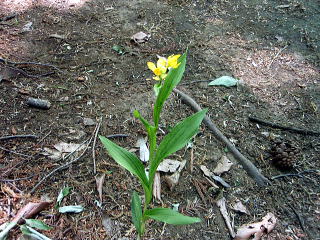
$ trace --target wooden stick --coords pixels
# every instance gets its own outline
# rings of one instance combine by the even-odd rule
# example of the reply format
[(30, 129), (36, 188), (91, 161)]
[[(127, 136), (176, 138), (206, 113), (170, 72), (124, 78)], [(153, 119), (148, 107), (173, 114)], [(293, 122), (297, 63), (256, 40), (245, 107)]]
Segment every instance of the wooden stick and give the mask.
[(11, 136), (6, 136), (0, 137), (0, 140), (7, 140), (17, 138), (37, 138), (37, 136), (35, 135), (13, 135)]
[(102, 121), (102, 117), (101, 117), (98, 124), (96, 129), (93, 143), (92, 150), (93, 165), (94, 169), (94, 174), (96, 174), (96, 164), (95, 151), (96, 141), (98, 134)]
[[(207, 127), (211, 130), (214, 136), (225, 144), (229, 150), (243, 167), (247, 172), (249, 176), (253, 178), (259, 186), (264, 186), (271, 183), (267, 178), (263, 176), (253, 163), (241, 154), (236, 148), (223, 134), (215, 125), (210, 119), (207, 115), (204, 119), (203, 121)], [(199, 111), (203, 110), (201, 108), (191, 97), (177, 89), (175, 89), (172, 91), (176, 93), (181, 97), (182, 101), (189, 105), (194, 111)]]
[(286, 130), (297, 133), (301, 134), (310, 135), (320, 135), (320, 132), (312, 131), (313, 130), (300, 129), (292, 127), (290, 127), (279, 125), (274, 123), (259, 119), (255, 117), (249, 116), (248, 119), (253, 122), (260, 123), (260, 124), (274, 128), (285, 130)]

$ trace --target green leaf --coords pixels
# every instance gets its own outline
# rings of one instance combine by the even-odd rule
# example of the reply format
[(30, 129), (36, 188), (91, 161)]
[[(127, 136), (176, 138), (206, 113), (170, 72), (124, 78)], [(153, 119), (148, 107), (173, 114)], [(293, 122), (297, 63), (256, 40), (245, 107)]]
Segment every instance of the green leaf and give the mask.
[(36, 228), (40, 230), (49, 230), (53, 228), (49, 226), (43, 222), (39, 220), (35, 219), (25, 219), (27, 225), (31, 227)]
[(207, 111), (207, 108), (185, 119), (176, 125), (171, 131), (171, 132), (164, 137), (157, 150), (155, 158), (150, 164), (150, 179), (152, 179), (160, 162), (171, 154), (179, 150), (185, 146), (189, 141), (197, 132), (200, 125)]
[(140, 236), (144, 233), (143, 232), (142, 215), (141, 201), (139, 196), (134, 190), (132, 197), (131, 202), (132, 220), (136, 229), (138, 232)]
[(61, 203), (64, 197), (70, 194), (70, 191), (71, 187), (65, 187), (62, 189), (61, 190), (58, 196), (56, 202), (57, 200), (57, 204), (56, 207), (60, 206)]
[(21, 232), (25, 235), (32, 237), (32, 239), (43, 240), (52, 240), (34, 229), (24, 224), (25, 225), (21, 225), (20, 228)]
[(236, 86), (238, 81), (238, 80), (229, 76), (223, 76), (221, 77), (220, 77), (212, 81), (207, 85), (212, 86), (222, 86), (229, 87)]
[(175, 69), (171, 69), (168, 74), (164, 81), (164, 83), (160, 90), (155, 103), (153, 116), (154, 118), (154, 124), (157, 128), (160, 118), (160, 114), (165, 101), (166, 101), (169, 96), (174, 88), (176, 87), (181, 80), (184, 72), (185, 71), (186, 61), (186, 53), (179, 58), (179, 63), (180, 63), (179, 67)]
[(151, 192), (149, 185), (149, 181), (146, 175), (143, 164), (141, 162), (136, 155), (119, 146), (108, 139), (102, 136), (99, 136), (100, 139), (110, 156), (120, 165), (136, 176), (137, 176), (141, 183), (144, 189), (146, 195), (147, 201), (151, 200), (152, 197)]
[(85, 209), (80, 205), (76, 205), (74, 206), (68, 206), (60, 207), (58, 211), (61, 213), (79, 213), (83, 211)]
[(201, 222), (201, 219), (199, 218), (186, 216), (180, 213), (168, 208), (153, 208), (155, 209), (146, 210), (144, 214), (146, 216), (155, 220), (163, 222), (170, 224), (179, 225), (190, 224), (194, 223)]

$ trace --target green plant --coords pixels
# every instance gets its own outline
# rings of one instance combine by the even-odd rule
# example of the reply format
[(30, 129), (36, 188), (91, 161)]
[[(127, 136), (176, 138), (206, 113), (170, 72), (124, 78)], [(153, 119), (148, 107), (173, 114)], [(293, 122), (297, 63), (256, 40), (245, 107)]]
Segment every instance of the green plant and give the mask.
[(178, 123), (162, 140), (158, 145), (157, 140), (157, 133), (159, 126), (161, 112), (165, 102), (180, 81), (185, 70), (186, 62), (186, 53), (183, 55), (171, 55), (168, 59), (160, 57), (156, 65), (148, 61), (148, 67), (155, 75), (153, 78), (158, 81), (154, 86), (154, 90), (156, 95), (156, 99), (153, 110), (153, 122), (151, 123), (144, 119), (136, 109), (133, 115), (140, 120), (146, 129), (148, 136), (150, 150), (149, 161), (149, 172), (147, 176), (144, 166), (137, 156), (121, 147), (101, 135), (100, 139), (109, 154), (116, 162), (136, 176), (139, 180), (143, 188), (145, 197), (143, 207), (139, 195), (135, 192), (133, 192), (131, 203), (132, 217), (133, 222), (138, 234), (138, 239), (141, 239), (145, 231), (145, 224), (148, 219), (152, 219), (164, 222), (170, 224), (175, 224), (177, 225), (194, 223), (202, 221), (199, 218), (186, 216), (168, 208), (158, 208), (148, 209), (152, 198), (154, 178), (158, 167), (161, 162), (170, 155), (184, 147), (192, 137), (196, 134), (201, 123), (205, 115), (207, 110), (200, 111)]

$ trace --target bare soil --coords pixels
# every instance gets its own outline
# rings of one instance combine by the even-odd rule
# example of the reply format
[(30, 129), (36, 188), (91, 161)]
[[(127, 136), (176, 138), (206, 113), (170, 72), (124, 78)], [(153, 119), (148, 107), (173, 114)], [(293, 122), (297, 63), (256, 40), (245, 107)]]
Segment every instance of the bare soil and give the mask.
[[(157, 60), (157, 55), (166, 56), (184, 52), (188, 48), (187, 70), (179, 88), (191, 96), (203, 107), (209, 108), (209, 117), (235, 145), (241, 153), (249, 159), (270, 179), (274, 176), (311, 170), (300, 175), (280, 177), (272, 180), (272, 185), (265, 187), (257, 186), (222, 144), (214, 138), (208, 129), (203, 125), (194, 140), (192, 149), (183, 149), (171, 158), (178, 160), (187, 159), (188, 163), (177, 185), (172, 191), (162, 182), (162, 203), (154, 202), (154, 206), (170, 206), (178, 202), (182, 213), (203, 218), (202, 223), (185, 226), (168, 226), (150, 221), (145, 239), (232, 239), (215, 202), (216, 196), (223, 194), (227, 201), (228, 210), (235, 228), (247, 223), (258, 221), (270, 211), (278, 218), (276, 228), (263, 239), (320, 239), (319, 136), (306, 135), (273, 128), (250, 122), (248, 115), (285, 126), (320, 131), (320, 26), (319, 19), (320, 5), (318, 0), (259, 1), (165, 0), (142, 0), (120, 1), (103, 0), (81, 1), (4, 1), (0, 2), (0, 18), (16, 14), (12, 19), (0, 22), (0, 58), (12, 62), (0, 61), (0, 136), (35, 134), (38, 139), (20, 138), (0, 141), (0, 224), (9, 221), (27, 201), (54, 200), (64, 186), (72, 187), (72, 193), (64, 199), (63, 205), (82, 205), (86, 210), (79, 214), (58, 214), (53, 205), (37, 217), (52, 226), (53, 230), (44, 233), (52, 239), (135, 239), (136, 234), (131, 223), (130, 202), (132, 190), (143, 192), (135, 178), (118, 166), (105, 152), (98, 139), (94, 148), (90, 146), (79, 160), (49, 177), (32, 194), (28, 194), (39, 181), (53, 170), (73, 159), (53, 160), (43, 154), (45, 148), (51, 148), (59, 142), (81, 143), (90, 138), (102, 117), (99, 135), (125, 134), (129, 137), (115, 138), (115, 142), (128, 149), (134, 148), (139, 135), (144, 134), (143, 127), (131, 114), (136, 108), (150, 119), (154, 99), (152, 89), (154, 82), (146, 79), (153, 77), (145, 62)], [(293, 169), (283, 172), (271, 165), (270, 150), (276, 139), (298, 147), (300, 151)], [(225, 155), (234, 163), (233, 168), (222, 176), (232, 187), (213, 192), (198, 166), (204, 165), (213, 170), (220, 158)], [(176, 95), (172, 95), (165, 107), (161, 127), (165, 133), (179, 120), (191, 114), (192, 110), (180, 101)], [(240, 85), (231, 88), (208, 86), (209, 81), (225, 75), (240, 79)], [(46, 110), (29, 107), (26, 102), (29, 97), (45, 99), (51, 102), (51, 108)], [(95, 177), (106, 172), (102, 205), (98, 206), (99, 197)], [(130, 41), (131, 35), (141, 31), (151, 35), (149, 41), (139, 44)], [(229, 208), (237, 198), (248, 208), (250, 215), (235, 212)], [(13, 64), (13, 62), (35, 62), (55, 65), (60, 71), (47, 65)], [(204, 197), (199, 196), (194, 180), (203, 183)], [(21, 233), (16, 229), (11, 231), (8, 239), (18, 239)], [(91, 126), (85, 124), (85, 118), (93, 119), (96, 123)], [(112, 222), (112, 231), (105, 228), (107, 218)], [(190, 157), (194, 160), (194, 171), (190, 171)], [(113, 50), (114, 45), (122, 48), (121, 54)], [(29, 77), (52, 72), (49, 76)], [(22, 30), (31, 21), (31, 29)], [(94, 173), (93, 158), (98, 172)]]

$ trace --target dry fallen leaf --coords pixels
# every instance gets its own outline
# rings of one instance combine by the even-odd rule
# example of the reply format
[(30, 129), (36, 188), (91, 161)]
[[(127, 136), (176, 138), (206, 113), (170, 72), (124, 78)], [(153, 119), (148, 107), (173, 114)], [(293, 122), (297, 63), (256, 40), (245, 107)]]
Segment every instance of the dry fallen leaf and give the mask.
[(248, 215), (250, 214), (246, 207), (245, 207), (239, 199), (238, 199), (234, 202), (235, 203), (231, 205), (231, 209), (237, 212), (243, 213)]
[(149, 160), (149, 150), (146, 144), (146, 140), (142, 137), (139, 137), (137, 141), (137, 144), (136, 144), (139, 148), (140, 160), (143, 162), (148, 162)]
[(100, 203), (102, 203), (102, 199), (103, 201), (102, 196), (103, 185), (105, 178), (106, 174), (104, 173), (99, 176), (97, 176), (95, 177), (97, 188), (97, 190), (99, 194)]
[(86, 146), (84, 145), (79, 144), (71, 143), (60, 142), (60, 143), (54, 145), (54, 148), (60, 152), (63, 153), (69, 153), (81, 150), (82, 149)]
[(218, 182), (223, 186), (227, 188), (228, 188), (232, 187), (222, 178), (218, 176), (217, 176), (210, 171), (206, 166), (202, 165), (201, 164), (200, 168), (204, 174), (206, 176), (213, 179)]
[(180, 176), (180, 174), (182, 170), (185, 166), (186, 164), (186, 160), (183, 161), (178, 163), (180, 163), (180, 165), (179, 167), (172, 175), (168, 175), (164, 176), (164, 179), (167, 184), (168, 184), (170, 191), (172, 191), (174, 187), (178, 184)]
[(136, 43), (143, 43), (149, 40), (149, 39), (151, 35), (149, 34), (147, 34), (143, 32), (139, 32), (135, 34), (131, 37), (131, 41), (132, 40)]
[(202, 165), (200, 165), (200, 168), (204, 174), (206, 176), (210, 178), (213, 174), (206, 166)]
[(231, 237), (235, 237), (236, 235), (234, 230), (231, 224), (230, 218), (228, 212), (227, 213), (226, 203), (226, 199), (223, 197), (217, 201), (216, 204), (218, 206), (221, 213), (224, 219), (228, 229), (231, 236)]
[(269, 213), (264, 217), (263, 217), (262, 221), (256, 223), (248, 224), (241, 226), (238, 230), (234, 240), (247, 240), (252, 238), (250, 237), (255, 237), (251, 240), (257, 240), (261, 239), (262, 236), (271, 232), (274, 228), (276, 224), (277, 219), (273, 213)]
[(157, 171), (159, 171), (167, 173), (169, 172), (172, 173), (176, 172), (179, 168), (181, 163), (180, 161), (168, 159), (164, 159), (159, 165), (157, 169)]
[(213, 171), (214, 174), (220, 175), (225, 172), (229, 171), (231, 167), (233, 164), (226, 156), (222, 156), (218, 163), (216, 167)]
[(155, 199), (157, 199), (161, 201), (161, 184), (160, 173), (158, 172), (157, 171), (154, 178), (153, 191), (153, 195)]

